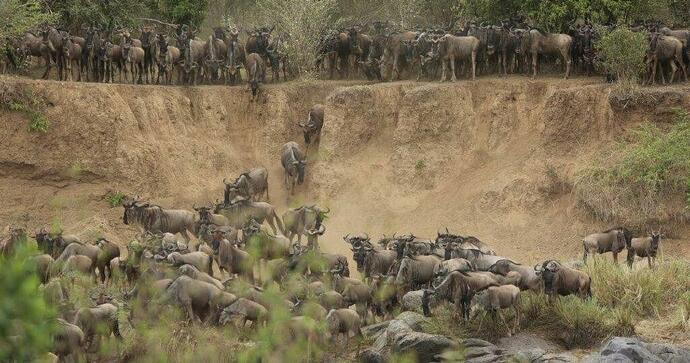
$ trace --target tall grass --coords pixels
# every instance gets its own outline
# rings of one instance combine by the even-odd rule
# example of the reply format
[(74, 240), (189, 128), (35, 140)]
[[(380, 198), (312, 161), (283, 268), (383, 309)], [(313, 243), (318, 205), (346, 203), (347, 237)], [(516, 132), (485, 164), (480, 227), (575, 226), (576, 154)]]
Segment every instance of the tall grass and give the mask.
[(631, 142), (620, 143), (611, 151), (602, 153), (602, 157), (591, 166), (581, 171), (577, 176), (574, 190), (579, 202), (597, 218), (606, 221), (615, 221), (641, 227), (649, 220), (668, 221), (683, 223), (690, 219), (690, 117), (687, 112), (678, 110), (669, 130), (664, 130), (659, 126), (647, 123), (632, 133)]

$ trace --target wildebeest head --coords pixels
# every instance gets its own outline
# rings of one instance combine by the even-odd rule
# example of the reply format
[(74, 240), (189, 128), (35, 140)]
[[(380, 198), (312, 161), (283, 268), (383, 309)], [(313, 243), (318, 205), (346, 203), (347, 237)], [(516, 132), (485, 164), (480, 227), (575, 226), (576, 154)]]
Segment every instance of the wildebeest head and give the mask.
[(194, 204), (193, 208), (195, 211), (199, 213), (199, 222), (203, 224), (211, 224), (213, 215), (212, 210), (212, 206), (205, 206), (197, 207)]
[(151, 46), (154, 40), (155, 34), (154, 36), (153, 30), (152, 28), (148, 26), (144, 26), (141, 30), (141, 38), (142, 48), (147, 48)]
[(297, 181), (299, 185), (303, 184), (304, 181), (305, 169), (307, 161), (306, 158), (302, 160), (297, 160), (293, 161), (293, 164), (296, 168), (298, 175), (298, 179)]
[(545, 292), (548, 294), (552, 294), (555, 293), (556, 286), (554, 286), (554, 282), (556, 278), (556, 275), (561, 268), (561, 264), (557, 261), (553, 260), (546, 260), (541, 266), (537, 264), (534, 268), (537, 275), (541, 277), (544, 283)]
[(125, 61), (130, 62), (131, 62), (131, 44), (126, 42), (125, 43), (122, 47), (122, 57)]
[(356, 263), (358, 271), (363, 271), (364, 267), (364, 262), (366, 255), (372, 251), (373, 247), (370, 242), (369, 236), (366, 233), (361, 236), (349, 236), (349, 234), (343, 237), (343, 238), (347, 243), (351, 244), (351, 249), (353, 253), (353, 259)]
[(657, 252), (659, 246), (661, 235), (661, 231), (657, 231), (659, 232), (652, 232), (652, 236), (650, 249), (656, 256), (656, 250)]
[(489, 267), (488, 271), (493, 273), (496, 274), (505, 276), (506, 275), (511, 271), (509, 266), (513, 263), (509, 260), (504, 259), (496, 262), (496, 263)]
[(347, 34), (349, 38), (349, 46), (351, 51), (355, 53), (359, 53), (361, 51), (359, 41), (358, 35), (359, 33), (359, 28), (355, 26), (354, 26), (347, 29)]

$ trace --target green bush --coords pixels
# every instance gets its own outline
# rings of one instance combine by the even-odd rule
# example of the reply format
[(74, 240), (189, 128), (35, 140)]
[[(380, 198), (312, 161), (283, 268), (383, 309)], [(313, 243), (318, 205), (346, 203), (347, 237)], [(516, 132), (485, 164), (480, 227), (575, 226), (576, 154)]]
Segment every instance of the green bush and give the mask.
[(21, 243), (13, 257), (0, 256), (0, 311), (0, 361), (5, 362), (11, 361), (22, 362), (33, 361), (49, 350), (52, 343), (51, 336), (54, 320), (54, 311), (45, 302), (39, 287), (40, 282), (35, 272), (35, 268), (29, 257), (37, 252), (25, 243)]
[[(599, 219), (609, 221), (613, 220), (641, 226), (649, 219), (665, 220), (670, 217), (680, 221), (690, 217), (690, 143), (690, 118), (686, 112), (679, 110), (672, 125), (667, 131), (656, 125), (647, 123), (633, 132), (635, 142), (621, 143), (614, 149), (604, 152), (602, 157), (591, 166), (579, 172), (576, 177), (575, 192), (580, 203)], [(685, 208), (676, 207), (684, 204)]]
[(622, 83), (629, 82), (637, 82), (640, 75), (644, 73), (645, 69), (645, 59), (648, 43), (646, 32), (634, 32), (624, 26), (620, 26), (612, 31), (604, 34), (601, 37), (595, 44), (595, 48), (599, 57), (598, 65), (606, 72), (615, 75), (617, 80)]
[(124, 193), (117, 191), (111, 191), (106, 194), (106, 200), (111, 207), (117, 207), (121, 206), (126, 196)]

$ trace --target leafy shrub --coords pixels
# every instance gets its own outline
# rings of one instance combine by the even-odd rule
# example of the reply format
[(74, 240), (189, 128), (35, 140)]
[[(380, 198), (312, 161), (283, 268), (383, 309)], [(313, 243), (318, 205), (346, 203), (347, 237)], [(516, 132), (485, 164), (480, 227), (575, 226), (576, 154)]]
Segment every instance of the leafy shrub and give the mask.
[(303, 78), (313, 77), (317, 51), (322, 35), (337, 28), (340, 20), (334, 17), (336, 0), (257, 0), (257, 6), (264, 19), (264, 23), (275, 25), (278, 32), (289, 34), (289, 39), (284, 43), (291, 67)]
[[(595, 43), (595, 47), (599, 60), (596, 65), (605, 72), (614, 75), (618, 83), (614, 96), (618, 95), (624, 98), (635, 94), (635, 85), (637, 85), (639, 78), (645, 71), (645, 59), (648, 43), (646, 32), (634, 32), (625, 27), (621, 26), (610, 32), (603, 34), (599, 40)], [(599, 31), (603, 32), (604, 28), (600, 28)]]
[[(596, 161), (594, 165), (581, 171), (577, 176), (575, 191), (580, 203), (598, 218), (604, 220), (614, 220), (642, 226), (646, 220), (653, 218), (661, 220), (670, 217), (682, 222), (690, 216), (686, 207), (690, 207), (690, 118), (686, 112), (679, 110), (669, 131), (663, 131), (660, 127), (648, 123), (633, 132), (635, 142), (619, 144), (617, 148), (608, 152), (604, 152), (602, 158)], [(686, 208), (678, 210), (667, 210), (677, 204), (685, 204)]]
[(106, 200), (111, 207), (117, 207), (121, 206), (126, 196), (125, 194), (119, 191), (111, 191), (106, 194)]
[(49, 349), (52, 343), (51, 334), (53, 327), (54, 312), (45, 302), (39, 287), (39, 280), (35, 272), (35, 268), (29, 257), (37, 251), (20, 242), (15, 254), (9, 257), (0, 256), (0, 317), (0, 361), (4, 362), (13, 361), (34, 361)]

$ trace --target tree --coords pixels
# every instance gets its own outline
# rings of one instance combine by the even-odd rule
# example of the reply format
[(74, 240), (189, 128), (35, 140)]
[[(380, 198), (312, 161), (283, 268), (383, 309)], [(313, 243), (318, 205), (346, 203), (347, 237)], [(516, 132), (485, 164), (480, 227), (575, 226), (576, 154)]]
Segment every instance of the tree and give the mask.
[(161, 0), (159, 3), (159, 10), (163, 18), (178, 24), (187, 24), (199, 27), (202, 23), (206, 15), (209, 1), (207, 0)]
[(20, 242), (20, 245), (13, 256), (0, 256), (0, 311), (0, 362), (6, 362), (10, 361), (25, 362), (34, 361), (49, 349), (52, 343), (51, 334), (53, 330), (54, 312), (46, 304), (42, 294), (39, 289), (39, 280), (35, 272), (35, 268), (29, 256), (36, 253), (35, 248), (31, 248)]
[(35, 0), (2, 0), (0, 3), (0, 30), (0, 46), (4, 46), (4, 42), (9, 38), (13, 38), (21, 35), (25, 32), (42, 24), (51, 23), (55, 18), (53, 15), (43, 12), (39, 1)]
[(276, 32), (280, 32), (289, 36), (289, 40), (285, 42), (286, 51), (291, 65), (300, 76), (305, 77), (311, 76), (316, 59), (318, 45), (323, 34), (338, 28), (339, 22), (334, 16), (336, 0), (259, 0), (257, 4), (259, 11), (265, 15), (265, 24), (272, 24), (276, 26)]

